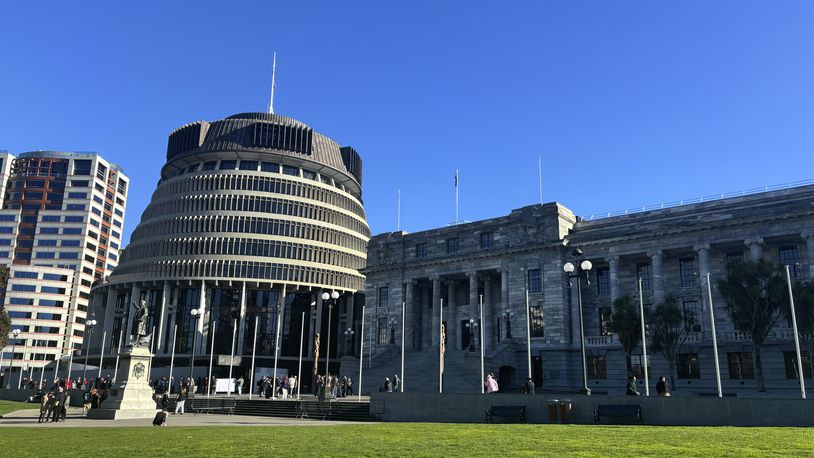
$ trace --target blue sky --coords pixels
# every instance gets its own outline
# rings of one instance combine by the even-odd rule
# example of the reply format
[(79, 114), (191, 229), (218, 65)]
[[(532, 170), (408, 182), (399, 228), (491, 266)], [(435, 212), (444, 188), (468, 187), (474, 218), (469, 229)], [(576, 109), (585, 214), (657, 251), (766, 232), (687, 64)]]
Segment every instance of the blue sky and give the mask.
[(96, 151), (124, 167), (132, 181), (125, 232), (128, 238), (150, 198), (164, 160), (167, 135), (175, 128), (198, 119), (214, 120), (245, 111), (265, 111), (268, 98), (272, 51), (279, 52), (276, 112), (297, 118), (344, 145), (354, 146), (364, 157), (364, 204), (373, 233), (396, 230), (396, 190), (402, 189), (402, 227), (410, 232), (440, 226), (454, 221), (453, 171), (460, 169), (460, 215), (466, 221), (495, 217), (538, 201), (537, 160), (542, 157), (544, 201), (559, 201), (581, 215), (812, 178), (814, 139), (814, 3), (801, 1), (767, 2), (736, 1), (432, 2), (178, 2), (44, 2), (4, 3), (1, 14), (4, 33), (0, 43), (0, 148), (15, 153), (39, 149)]

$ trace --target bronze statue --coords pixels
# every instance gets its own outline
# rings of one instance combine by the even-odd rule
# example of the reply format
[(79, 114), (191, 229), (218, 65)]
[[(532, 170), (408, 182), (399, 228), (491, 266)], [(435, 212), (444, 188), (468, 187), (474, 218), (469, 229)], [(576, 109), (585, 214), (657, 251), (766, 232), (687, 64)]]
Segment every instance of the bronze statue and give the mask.
[(147, 320), (149, 312), (147, 305), (146, 300), (142, 299), (139, 304), (133, 303), (133, 305), (136, 309), (133, 321), (132, 333), (133, 339), (130, 344), (135, 348), (138, 347), (148, 348), (150, 347), (151, 335), (147, 329)]

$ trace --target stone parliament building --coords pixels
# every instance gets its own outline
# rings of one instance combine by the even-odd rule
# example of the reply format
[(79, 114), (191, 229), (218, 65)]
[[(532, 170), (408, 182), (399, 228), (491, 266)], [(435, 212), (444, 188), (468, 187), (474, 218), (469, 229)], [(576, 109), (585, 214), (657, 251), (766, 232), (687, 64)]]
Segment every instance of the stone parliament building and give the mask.
[[(588, 386), (596, 393), (624, 394), (627, 374), (625, 356), (617, 338), (607, 329), (613, 300), (625, 295), (638, 298), (638, 278), (642, 278), (644, 307), (650, 307), (672, 294), (680, 307), (698, 316), (685, 343), (680, 347), (675, 390), (700, 394), (717, 392), (705, 275), (710, 274), (724, 394), (744, 393), (756, 390), (752, 342), (746, 334), (734, 329), (714, 282), (724, 274), (726, 263), (736, 258), (765, 259), (779, 265), (790, 264), (793, 277), (814, 278), (814, 184), (591, 220), (581, 218), (559, 202), (523, 207), (501, 217), (413, 233), (391, 232), (374, 236), (369, 242), (365, 285), (370, 344), (371, 369), (367, 373), (366, 390), (399, 371), (402, 303), (405, 302), (405, 391), (438, 391), (439, 305), (443, 301), (446, 340), (444, 392), (480, 392), (480, 334), (482, 325), (486, 372), (494, 373), (503, 389), (517, 390), (529, 374), (540, 388), (575, 392), (583, 385), (576, 282), (571, 287), (563, 266), (578, 246), (593, 264), (589, 285), (582, 284)], [(780, 319), (772, 331), (761, 353), (768, 392), (799, 391), (792, 331), (785, 319)], [(671, 375), (664, 358), (648, 349), (651, 391), (660, 375)], [(532, 373), (527, 370), (525, 295), (529, 290)], [(632, 358), (632, 372), (642, 376), (641, 344)], [(811, 378), (811, 356), (803, 353), (805, 377)], [(483, 296), (483, 322), (479, 324), (478, 301)]]

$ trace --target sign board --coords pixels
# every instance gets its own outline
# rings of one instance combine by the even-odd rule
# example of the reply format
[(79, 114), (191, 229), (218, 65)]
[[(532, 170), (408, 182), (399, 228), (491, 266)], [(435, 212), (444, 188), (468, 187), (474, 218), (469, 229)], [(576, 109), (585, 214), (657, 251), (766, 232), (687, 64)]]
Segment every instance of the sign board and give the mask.
[(229, 366), (230, 362), (230, 358), (232, 360), (232, 366), (240, 366), (242, 362), (242, 357), (237, 355), (232, 358), (228, 355), (217, 355), (217, 365), (222, 366)]
[[(217, 393), (221, 392), (225, 393), (230, 391), (233, 392), (236, 390), (235, 385), (235, 379), (223, 378), (216, 379), (215, 392)], [(231, 382), (231, 389), (230, 386), (230, 380)]]

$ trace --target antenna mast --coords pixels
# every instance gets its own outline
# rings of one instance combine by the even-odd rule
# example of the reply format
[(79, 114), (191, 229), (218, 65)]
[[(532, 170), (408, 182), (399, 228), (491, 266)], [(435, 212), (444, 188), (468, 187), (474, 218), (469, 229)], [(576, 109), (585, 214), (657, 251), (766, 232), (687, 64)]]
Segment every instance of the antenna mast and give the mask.
[(276, 86), (275, 80), (276, 78), (276, 52), (274, 52), (273, 57), (272, 79), (271, 92), (270, 99), (268, 107), (268, 114), (274, 114), (274, 94)]

